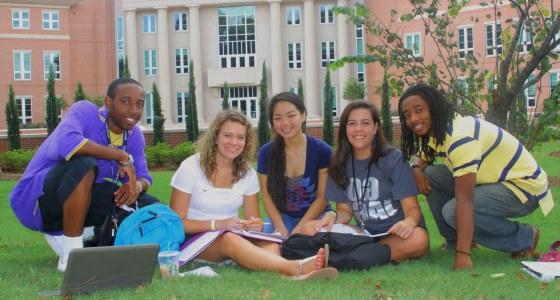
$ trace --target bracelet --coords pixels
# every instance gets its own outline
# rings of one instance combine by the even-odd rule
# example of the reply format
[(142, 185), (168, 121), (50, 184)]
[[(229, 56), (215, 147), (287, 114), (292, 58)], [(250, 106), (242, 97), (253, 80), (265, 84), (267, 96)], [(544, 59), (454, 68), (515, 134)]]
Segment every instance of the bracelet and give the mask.
[(336, 223), (337, 217), (337, 213), (334, 211), (328, 211), (325, 213), (328, 213), (334, 215), (335, 219), (334, 220)]
[(469, 256), (470, 257), (471, 256), (470, 252), (459, 250), (454, 251), (457, 253), (461, 253)]
[(214, 219), (212, 219), (210, 223), (210, 230), (212, 231), (216, 230), (216, 220)]

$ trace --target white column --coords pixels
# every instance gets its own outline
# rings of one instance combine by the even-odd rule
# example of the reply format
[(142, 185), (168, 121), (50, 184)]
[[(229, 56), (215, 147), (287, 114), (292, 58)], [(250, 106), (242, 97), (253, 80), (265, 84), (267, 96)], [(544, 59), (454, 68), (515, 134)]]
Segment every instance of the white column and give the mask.
[(270, 64), (272, 89), (272, 95), (274, 95), (285, 90), (284, 75), (283, 47), (282, 30), (282, 21), (280, 5), (281, 0), (267, 0), (270, 4), (270, 38), (271, 60)]
[(194, 72), (195, 83), (196, 87), (195, 93), (196, 95), (196, 101), (198, 124), (205, 123), (204, 105), (203, 98), (204, 97), (203, 90), (204, 88), (202, 78), (203, 74), (202, 69), (203, 67), (202, 63), (200, 30), (199, 7), (198, 5), (189, 7), (189, 35), (190, 39), (189, 44), (189, 59), (193, 61), (194, 66), (194, 70), (189, 70), (189, 72)]
[(158, 43), (158, 87), (160, 92), (162, 109), (164, 117), (166, 120), (166, 124), (173, 121), (171, 106), (172, 101), (170, 89), (171, 89), (170, 80), (170, 66), (169, 48), (168, 25), (167, 7), (157, 7)]
[(128, 67), (130, 74), (133, 79), (139, 80), (138, 65), (138, 51), (137, 32), (136, 17), (136, 13), (135, 9), (125, 10), (126, 28), (125, 42), (126, 44), (126, 52), (128, 63)]
[(304, 46), (304, 73), (305, 79), (304, 86), (304, 97), (308, 114), (308, 119), (319, 119), (322, 114), (320, 110), (322, 106), (320, 105), (321, 101), (318, 91), (318, 87), (317, 75), (319, 70), (318, 67), (317, 56), (318, 50), (316, 46), (316, 37), (315, 26), (317, 21), (315, 17), (315, 8), (313, 0), (304, 0)]
[[(336, 23), (337, 21), (337, 58), (341, 58), (350, 54), (349, 48), (350, 42), (349, 36), (351, 35), (351, 31), (349, 29), (349, 24), (347, 24), (345, 15), (339, 14), (338, 13)], [(337, 91), (340, 96), (339, 99), (340, 99), (339, 112), (342, 112), (342, 108), (346, 106), (346, 103), (342, 99), (343, 92), (345, 85), (347, 81), (351, 76), (351, 64), (345, 64), (342, 68), (338, 69), (338, 84)], [(342, 7), (347, 5), (347, 0), (337, 0), (337, 6)]]

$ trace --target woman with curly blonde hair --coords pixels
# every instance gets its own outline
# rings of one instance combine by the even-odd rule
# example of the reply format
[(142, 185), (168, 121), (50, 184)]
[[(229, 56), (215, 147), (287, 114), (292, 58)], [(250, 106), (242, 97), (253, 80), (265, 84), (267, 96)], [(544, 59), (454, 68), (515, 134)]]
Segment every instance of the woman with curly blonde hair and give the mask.
[[(325, 267), (327, 260), (324, 249), (320, 249), (315, 257), (303, 260), (287, 260), (280, 256), (280, 248), (278, 244), (263, 241), (249, 240), (232, 232), (237, 229), (262, 230), (262, 222), (259, 216), (258, 198), (259, 186), (256, 173), (249, 163), (254, 156), (255, 137), (250, 122), (239, 111), (227, 110), (218, 114), (206, 134), (199, 142), (198, 153), (186, 159), (175, 173), (171, 181), (173, 188), (170, 207), (182, 218), (187, 239), (192, 238), (196, 234), (217, 230), (225, 231), (207, 248), (196, 257), (217, 263), (229, 258), (248, 269), (274, 271), (300, 279), (311, 278), (331, 278), (337, 275), (336, 269)], [(238, 218), (238, 211), (243, 206), (244, 221)]]

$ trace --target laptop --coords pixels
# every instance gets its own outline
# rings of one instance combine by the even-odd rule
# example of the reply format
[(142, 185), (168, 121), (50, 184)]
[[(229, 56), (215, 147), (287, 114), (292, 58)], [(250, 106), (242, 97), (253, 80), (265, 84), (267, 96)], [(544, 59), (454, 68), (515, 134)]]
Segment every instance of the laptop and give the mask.
[(157, 262), (157, 257), (159, 250), (159, 245), (155, 244), (148, 245), (118, 246), (99, 247), (75, 249), (70, 252), (66, 270), (64, 274), (63, 284), (60, 290), (48, 291), (39, 293), (40, 297), (51, 296), (61, 296), (88, 293), (99, 290), (115, 288), (132, 287), (151, 283), (154, 272)]

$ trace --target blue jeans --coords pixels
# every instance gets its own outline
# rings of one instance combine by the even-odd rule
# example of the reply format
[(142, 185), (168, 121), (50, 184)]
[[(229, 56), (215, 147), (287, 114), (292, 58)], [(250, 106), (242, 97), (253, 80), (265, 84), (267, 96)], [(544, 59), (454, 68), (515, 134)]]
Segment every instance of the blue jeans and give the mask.
[[(301, 217), (298, 218), (290, 216), (286, 214), (281, 213), (282, 220), (285, 226), (289, 233), (293, 232), (292, 231), (297, 225), (301, 219)], [(274, 226), (270, 218), (266, 217), (264, 220), (264, 225), (262, 231), (265, 233), (272, 233), (276, 231)]]
[[(510, 220), (507, 218), (521, 217), (533, 212), (538, 206), (538, 201), (531, 199), (523, 204), (510, 189), (499, 183), (494, 184), (484, 184), (476, 186), (474, 192), (474, 207), (473, 211), (474, 225), (474, 241), (489, 248), (506, 252), (513, 252), (530, 248), (533, 242), (534, 234), (533, 228), (529, 225)], [(456, 230), (456, 202), (454, 188), (454, 178), (445, 165), (434, 165), (426, 168), (424, 174), (428, 177), (432, 189), (427, 198), (430, 209), (440, 232), (447, 242), (449, 246), (454, 247), (457, 241)]]

